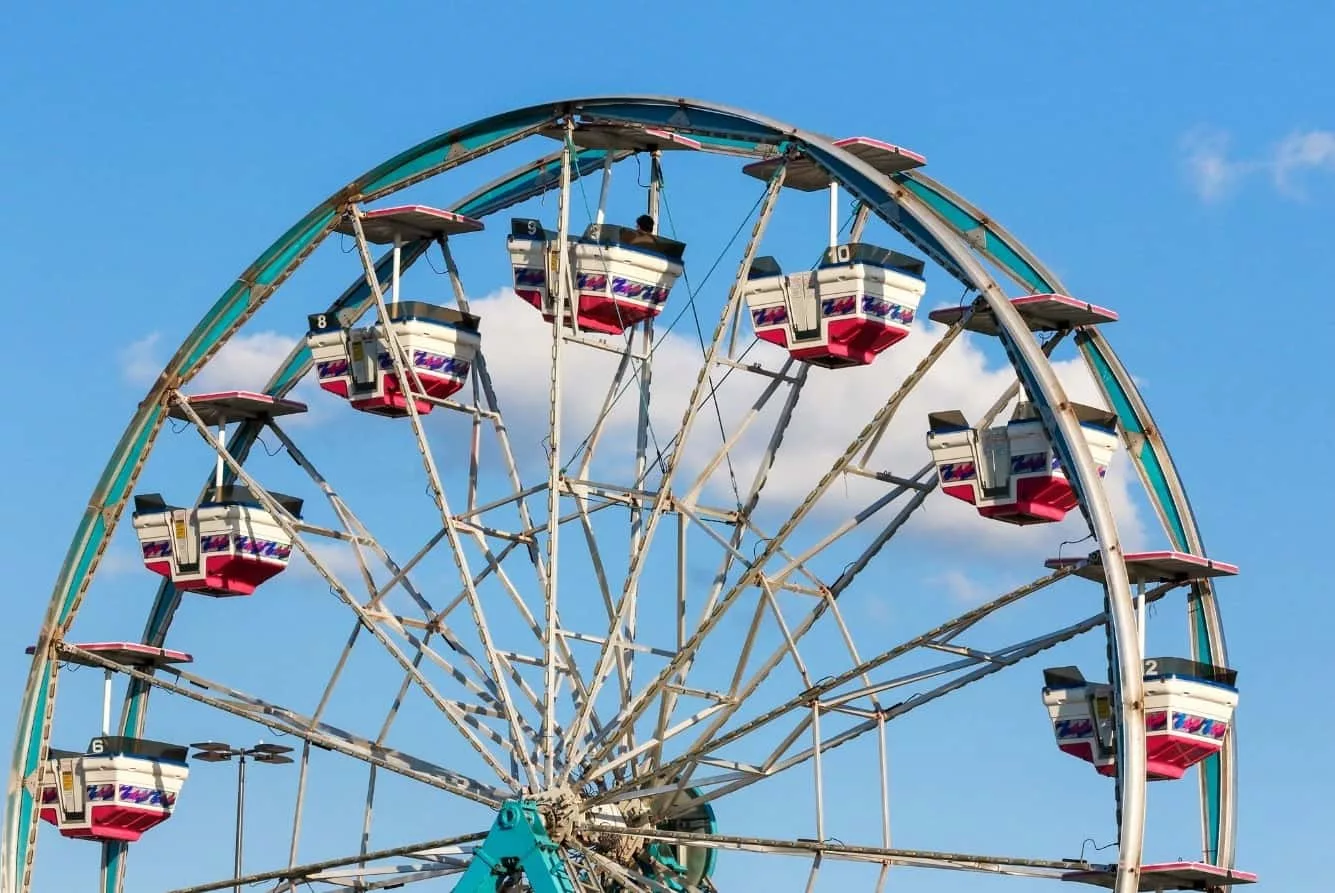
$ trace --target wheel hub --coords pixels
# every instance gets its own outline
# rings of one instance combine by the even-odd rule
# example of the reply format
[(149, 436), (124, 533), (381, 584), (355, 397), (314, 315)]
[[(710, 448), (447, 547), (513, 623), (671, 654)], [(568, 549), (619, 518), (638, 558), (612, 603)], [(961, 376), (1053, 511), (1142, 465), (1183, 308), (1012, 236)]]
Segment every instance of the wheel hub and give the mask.
[(591, 805), (586, 797), (569, 785), (563, 785), (538, 793), (533, 799), (550, 839), (560, 847), (576, 843), (594, 850), (624, 866), (630, 867), (635, 864), (635, 857), (646, 847), (643, 839), (609, 830), (583, 830), (580, 826), (594, 824), (601, 826), (632, 827), (643, 823), (648, 817), (648, 812), (642, 800), (632, 799), (616, 804)]

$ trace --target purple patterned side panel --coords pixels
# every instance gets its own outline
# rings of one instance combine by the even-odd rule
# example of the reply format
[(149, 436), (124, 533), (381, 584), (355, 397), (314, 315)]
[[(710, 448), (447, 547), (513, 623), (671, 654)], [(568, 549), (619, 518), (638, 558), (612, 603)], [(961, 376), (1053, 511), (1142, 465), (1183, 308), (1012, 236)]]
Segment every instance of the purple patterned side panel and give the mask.
[[(1175, 733), (1196, 735), (1222, 741), (1230, 724), (1224, 721), (1175, 711), (1171, 713), (1171, 731)], [(1094, 725), (1092, 719), (1085, 717), (1073, 719), (1061, 719), (1054, 722), (1055, 737), (1059, 740), (1088, 737), (1094, 735)], [(1169, 711), (1150, 711), (1146, 717), (1146, 732), (1163, 733), (1170, 730)]]
[(317, 375), (320, 379), (341, 377), (349, 374), (349, 361), (345, 358), (334, 359), (317, 363)]
[(234, 538), (237, 553), (250, 556), (273, 560), (286, 561), (291, 555), (291, 546), (272, 541), (258, 539), (242, 535)]
[(546, 271), (541, 268), (535, 268), (513, 267), (514, 279), (516, 286), (539, 287), (544, 287), (546, 284)]
[(169, 540), (160, 540), (158, 541), (146, 542), (141, 545), (144, 559), (161, 559), (169, 557), (171, 553), (171, 545)]
[(943, 483), (960, 483), (974, 480), (977, 475), (976, 464), (970, 460), (965, 462), (947, 463), (938, 466), (938, 472)]

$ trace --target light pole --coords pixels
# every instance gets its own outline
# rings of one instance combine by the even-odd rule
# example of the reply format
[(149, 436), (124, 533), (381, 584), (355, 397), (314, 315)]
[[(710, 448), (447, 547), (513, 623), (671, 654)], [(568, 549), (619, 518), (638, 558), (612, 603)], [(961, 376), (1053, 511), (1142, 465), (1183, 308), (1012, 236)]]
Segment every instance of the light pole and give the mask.
[[(238, 766), (234, 859), (234, 877), (240, 879), (242, 871), (244, 815), (245, 766), (248, 758), (258, 763), (277, 764), (288, 764), (294, 761), (285, 754), (292, 752), (292, 748), (279, 745), (260, 743), (248, 748), (239, 748), (228, 744), (215, 742), (203, 742), (189, 745), (197, 751), (192, 759), (208, 762), (224, 762), (236, 757)], [(234, 893), (242, 893), (239, 881), (234, 888)]]

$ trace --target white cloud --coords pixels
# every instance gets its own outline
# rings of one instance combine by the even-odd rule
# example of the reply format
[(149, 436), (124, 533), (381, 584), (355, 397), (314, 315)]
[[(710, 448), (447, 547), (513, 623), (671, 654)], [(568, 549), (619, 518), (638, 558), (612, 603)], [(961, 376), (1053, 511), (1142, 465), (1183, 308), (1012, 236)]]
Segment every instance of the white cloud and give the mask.
[(157, 346), (161, 333), (152, 332), (122, 349), (118, 355), (122, 377), (127, 383), (145, 386), (152, 384), (160, 374), (163, 364), (157, 357)]
[(982, 603), (986, 599), (995, 595), (991, 588), (981, 585), (960, 570), (952, 569), (928, 579), (928, 582), (939, 586), (946, 594), (959, 603), (970, 606)]
[(1200, 129), (1189, 133), (1183, 140), (1187, 175), (1199, 198), (1208, 202), (1217, 201), (1226, 195), (1247, 171), (1247, 165), (1230, 159), (1228, 153), (1230, 140), (1229, 135), (1221, 131)]
[[(361, 566), (352, 547), (348, 543), (305, 535), (304, 540), (324, 568), (352, 593), (361, 594), (364, 587)], [(290, 564), (290, 570), (303, 579), (323, 579), (304, 553), (294, 549)], [(384, 577), (383, 566), (368, 551), (364, 555), (372, 571)]]
[[(238, 334), (230, 339), (186, 386), (187, 393), (203, 393), (234, 390), (261, 391), (298, 342), (298, 338), (271, 331)], [(127, 346), (119, 354), (122, 376), (128, 383), (139, 386), (151, 385), (160, 373), (166, 361), (160, 348), (160, 333), (153, 332)], [(305, 415), (288, 418), (287, 426), (309, 424), (318, 418), (315, 401), (320, 393), (312, 378), (305, 377), (288, 396), (292, 399), (306, 403), (310, 409)]]
[(1268, 175), (1279, 192), (1293, 198), (1303, 198), (1303, 193), (1299, 181), (1304, 174), (1316, 171), (1335, 172), (1335, 131), (1327, 130), (1296, 131), (1289, 134), (1268, 150), (1253, 158), (1238, 158), (1230, 154), (1231, 136), (1224, 131), (1200, 128), (1189, 132), (1183, 139), (1184, 163), (1187, 179), (1199, 198), (1207, 202), (1219, 201), (1238, 188), (1242, 181), (1257, 173)]
[[(767, 503), (794, 507), (932, 346), (941, 327), (920, 321), (912, 337), (883, 354), (869, 367), (834, 370), (813, 368), (764, 491)], [(482, 316), (484, 349), (516, 447), (533, 461), (546, 430), (551, 331), (531, 308), (505, 289), (474, 302), (474, 310)], [(1015, 377), (1003, 358), (991, 359), (970, 335), (953, 345), (903, 404), (869, 465), (875, 470), (909, 476), (931, 460), (925, 444), (926, 416), (931, 411), (960, 409), (975, 421)], [(983, 518), (965, 503), (934, 492), (912, 522), (911, 528), (939, 539), (1009, 550), (1020, 548), (1050, 551), (1062, 540), (1084, 537), (1083, 521), (1075, 511), (1059, 524), (1020, 528)], [(700, 365), (701, 350), (697, 340), (672, 334), (660, 338), (655, 353), (650, 417), (662, 450), (679, 425)], [(569, 456), (575, 441), (586, 433), (599, 412), (618, 359), (609, 353), (567, 345), (563, 350), (564, 455)], [(611, 413), (590, 478), (622, 481), (628, 477), (637, 409), (636, 388), (629, 389)], [(730, 454), (740, 490), (745, 493), (763, 456), (785, 391), (781, 390)], [(1117, 456), (1105, 482), (1127, 548), (1142, 544), (1146, 536), (1132, 496), (1132, 477), (1126, 455)], [(711, 404), (699, 414), (674, 489), (681, 494), (722, 442)], [(768, 380), (737, 370), (718, 391), (725, 428), (734, 431)], [(886, 484), (848, 475), (835, 484), (820, 505), (847, 516), (885, 492)], [(1071, 400), (1102, 406), (1099, 390), (1079, 359), (1054, 364)], [(732, 503), (730, 471), (725, 463), (709, 478), (704, 502)], [(777, 348), (759, 344), (747, 358), (777, 369), (784, 356)], [(611, 454), (621, 461), (608, 466)]]
[[(910, 338), (883, 354), (871, 367), (836, 370), (813, 368), (765, 488), (765, 503), (791, 510), (930, 349), (941, 329), (923, 317)], [(472, 302), (481, 319), (484, 349), (519, 462), (530, 478), (542, 461), (548, 409), (551, 329), (532, 308), (505, 288)], [(965, 336), (953, 345), (903, 404), (869, 464), (873, 470), (909, 476), (930, 461), (925, 442), (926, 415), (932, 411), (959, 409), (974, 421), (1014, 379), (1006, 360), (985, 353), (977, 336)], [(934, 492), (914, 518), (908, 530), (948, 543), (1006, 551), (1052, 552), (1058, 542), (1084, 537), (1084, 521), (1075, 511), (1059, 524), (1021, 528), (985, 519), (965, 503)], [(701, 347), (685, 319), (677, 332), (659, 336), (654, 355), (650, 415), (656, 442), (649, 445), (649, 456), (670, 451), (668, 441), (679, 426), (701, 363)], [(604, 402), (618, 359), (614, 354), (568, 344), (563, 349), (563, 456), (590, 431)], [(261, 387), (297, 339), (266, 331), (235, 336), (191, 383), (190, 391)], [(733, 502), (731, 473), (744, 494), (762, 460), (785, 390), (781, 388), (747, 433), (708, 479), (702, 501), (722, 506)], [(632, 475), (638, 388), (626, 387), (610, 413), (589, 478), (624, 482)], [(1125, 454), (1117, 455), (1104, 481), (1127, 549), (1144, 543), (1145, 531), (1132, 496), (1134, 477)], [(712, 403), (698, 415), (674, 489), (683, 493), (722, 443)], [(718, 399), (725, 429), (734, 432), (769, 380), (735, 370), (719, 388)], [(848, 515), (885, 493), (885, 483), (847, 475), (832, 487), (818, 509)], [(1099, 389), (1077, 358), (1053, 364), (1071, 400), (1100, 405)], [(127, 350), (127, 369), (160, 371), (151, 354), (158, 338), (152, 334)], [(779, 349), (761, 343), (746, 358), (776, 369), (785, 357)], [(314, 406), (315, 387), (308, 377), (293, 396)], [(340, 570), (357, 576), (351, 553), (339, 548)], [(893, 505), (866, 526), (887, 521), (896, 509)]]
[(1321, 170), (1335, 172), (1335, 131), (1318, 130), (1289, 134), (1275, 149), (1273, 161), (1273, 176), (1277, 188), (1290, 195), (1301, 196), (1301, 189), (1295, 181), (1297, 176), (1307, 171)]
[[(240, 334), (229, 340), (210, 360), (192, 381), (190, 387), (191, 391), (242, 390), (260, 391), (297, 342), (296, 338), (270, 331)], [(159, 348), (160, 332), (152, 332), (127, 346), (119, 354), (123, 378), (130, 383), (140, 385), (151, 384), (161, 372), (166, 360)]]
[(118, 576), (142, 573), (144, 567), (142, 555), (136, 550), (132, 551), (130, 547), (120, 547), (113, 545), (104, 552), (99, 564), (98, 571), (99, 576)]
[(204, 367), (191, 383), (191, 390), (198, 392), (233, 390), (262, 391), (268, 380), (297, 344), (297, 338), (269, 331), (241, 334), (230, 339)]

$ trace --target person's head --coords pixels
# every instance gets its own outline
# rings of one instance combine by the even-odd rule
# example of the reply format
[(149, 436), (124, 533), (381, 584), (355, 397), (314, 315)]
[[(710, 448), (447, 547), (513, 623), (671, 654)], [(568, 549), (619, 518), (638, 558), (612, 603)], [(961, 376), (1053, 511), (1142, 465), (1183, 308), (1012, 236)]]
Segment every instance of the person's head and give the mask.
[(652, 234), (654, 229), (654, 220), (650, 215), (644, 214), (637, 218), (636, 224), (639, 231)]

